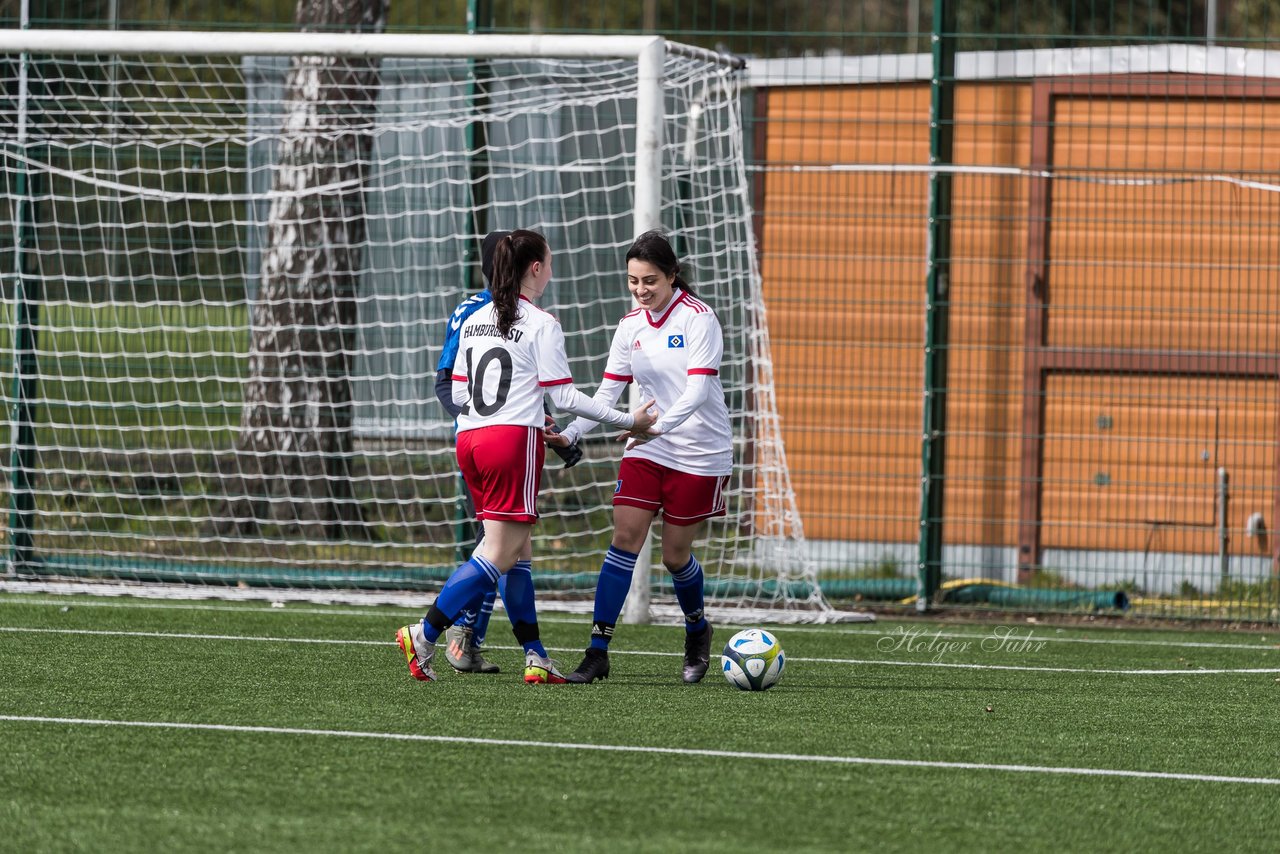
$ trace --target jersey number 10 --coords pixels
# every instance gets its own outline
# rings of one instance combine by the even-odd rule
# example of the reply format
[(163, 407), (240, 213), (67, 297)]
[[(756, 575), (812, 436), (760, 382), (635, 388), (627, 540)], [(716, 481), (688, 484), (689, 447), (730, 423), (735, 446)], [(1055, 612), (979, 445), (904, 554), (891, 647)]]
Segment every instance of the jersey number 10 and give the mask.
[[(473, 407), (476, 414), (481, 417), (487, 417), (499, 411), (507, 401), (512, 377), (512, 362), (510, 353), (502, 347), (494, 347), (479, 357), (478, 363), (473, 365), (473, 350), (468, 349), (466, 355), (467, 363), (469, 402), (462, 407), (462, 413), (469, 414)], [(490, 403), (486, 403), (484, 395), (484, 379), (487, 368), (496, 360), (499, 364), (498, 388), (494, 400)]]

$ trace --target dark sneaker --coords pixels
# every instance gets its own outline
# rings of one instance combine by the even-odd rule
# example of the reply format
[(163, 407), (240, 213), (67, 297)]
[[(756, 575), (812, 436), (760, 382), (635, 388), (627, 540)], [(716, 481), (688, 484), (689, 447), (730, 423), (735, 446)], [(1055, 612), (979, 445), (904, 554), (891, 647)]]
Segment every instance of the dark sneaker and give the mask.
[(565, 677), (569, 683), (583, 684), (605, 679), (609, 676), (610, 668), (609, 660), (607, 651), (592, 647), (586, 650), (584, 659), (577, 668)]
[(709, 622), (704, 631), (695, 633), (686, 633), (682, 677), (685, 683), (692, 684), (701, 681), (709, 668), (711, 642), (713, 631)]

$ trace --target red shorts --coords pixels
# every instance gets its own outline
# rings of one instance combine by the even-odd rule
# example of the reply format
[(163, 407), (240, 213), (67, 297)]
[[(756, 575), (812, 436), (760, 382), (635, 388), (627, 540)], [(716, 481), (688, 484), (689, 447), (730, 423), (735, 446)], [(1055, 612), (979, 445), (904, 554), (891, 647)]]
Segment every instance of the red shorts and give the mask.
[(538, 517), (536, 505), (545, 455), (545, 447), (541, 430), (531, 427), (502, 425), (485, 427), (459, 433), (457, 437), (457, 456), (460, 469), (472, 494), (477, 518), (504, 521), (534, 523)]
[(693, 525), (705, 519), (726, 515), (724, 489), (728, 482), (729, 476), (704, 476), (685, 473), (644, 459), (623, 458), (612, 504), (638, 507), (656, 512), (661, 509), (664, 522), (679, 526)]

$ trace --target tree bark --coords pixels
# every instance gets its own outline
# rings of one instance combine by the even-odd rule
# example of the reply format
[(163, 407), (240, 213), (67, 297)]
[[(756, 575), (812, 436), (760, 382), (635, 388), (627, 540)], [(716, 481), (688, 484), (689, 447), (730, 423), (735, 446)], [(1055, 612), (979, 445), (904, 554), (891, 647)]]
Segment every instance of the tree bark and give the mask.
[[(272, 189), (281, 194), (271, 204), (259, 291), (252, 310), (252, 340), (236, 451), (238, 494), (230, 497), (222, 529), (242, 534), (257, 532), (262, 521), (278, 522), (286, 533), (328, 540), (368, 535), (351, 483), (353, 409), (350, 374), (357, 318), (357, 300), (366, 233), (364, 181), (372, 147), (380, 75), (378, 60), (294, 56), (286, 80), (285, 115)], [(298, 0), (297, 21), (301, 30), (382, 32), (387, 21), (387, 0)]]

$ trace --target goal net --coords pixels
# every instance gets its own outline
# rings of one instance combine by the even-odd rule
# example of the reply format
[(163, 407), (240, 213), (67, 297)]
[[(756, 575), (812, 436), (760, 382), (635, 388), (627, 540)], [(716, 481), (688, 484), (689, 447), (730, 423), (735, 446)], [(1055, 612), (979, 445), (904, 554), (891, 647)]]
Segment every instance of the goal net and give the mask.
[[(451, 310), (480, 287), (479, 242), (488, 230), (528, 227), (546, 234), (554, 253), (555, 279), (542, 303), (564, 326), (575, 382), (590, 394), (601, 377), (612, 329), (630, 306), (623, 255), (635, 234), (657, 225), (668, 230), (698, 295), (716, 309), (725, 330), (724, 384), (733, 420), (736, 460), (725, 519), (714, 521), (699, 550), (711, 602), (808, 620), (830, 617), (814, 571), (797, 547), (802, 536), (779, 429), (749, 202), (737, 60), (650, 37), (446, 37), (7, 31), (3, 36), (9, 135), (4, 146), (3, 292), (9, 437), (4, 476), (8, 579), (128, 583), (198, 595), (286, 595), (299, 591), (430, 592), (464, 559), (474, 533), (459, 491), (451, 421), (433, 395), (434, 372)], [(535, 535), (535, 573), (541, 601), (588, 601), (611, 530), (611, 499), (621, 447), (598, 430), (579, 465), (565, 470), (550, 453)], [(656, 610), (674, 599), (655, 546), (649, 588)]]

